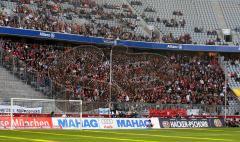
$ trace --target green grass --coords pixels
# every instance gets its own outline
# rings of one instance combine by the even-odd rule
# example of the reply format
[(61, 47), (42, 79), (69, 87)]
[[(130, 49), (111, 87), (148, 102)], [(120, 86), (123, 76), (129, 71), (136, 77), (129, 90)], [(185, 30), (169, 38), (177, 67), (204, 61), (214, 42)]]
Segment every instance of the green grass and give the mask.
[(220, 129), (171, 129), (149, 130), (84, 130), (80, 131), (76, 130), (75, 131), (71, 130), (0, 130), (0, 142), (124, 142), (122, 141), (131, 142), (240, 142), (240, 128), (222, 128)]

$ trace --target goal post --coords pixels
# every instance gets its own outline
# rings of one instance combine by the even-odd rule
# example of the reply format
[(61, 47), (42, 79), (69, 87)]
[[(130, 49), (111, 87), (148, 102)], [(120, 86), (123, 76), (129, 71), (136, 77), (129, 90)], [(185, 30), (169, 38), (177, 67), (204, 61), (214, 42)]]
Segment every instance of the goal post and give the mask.
[[(10, 103), (10, 129), (45, 129), (52, 128), (57, 129), (57, 127), (53, 126), (52, 118), (55, 117), (70, 117), (79, 118), (79, 121), (82, 122), (82, 100), (66, 100), (44, 99), (38, 99), (18, 98), (11, 98)], [(79, 129), (82, 129), (82, 125), (79, 125)]]

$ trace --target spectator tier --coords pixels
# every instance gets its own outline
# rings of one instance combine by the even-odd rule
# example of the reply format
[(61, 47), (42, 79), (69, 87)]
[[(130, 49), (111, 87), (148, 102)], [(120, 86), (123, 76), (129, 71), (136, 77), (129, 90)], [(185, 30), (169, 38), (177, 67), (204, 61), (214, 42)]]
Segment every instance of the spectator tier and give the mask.
[[(3, 53), (5, 65), (9, 65), (14, 64), (14, 67), (18, 67), (30, 74), (36, 74), (36, 82), (31, 84), (39, 84), (47, 92), (52, 88), (56, 97), (67, 99), (81, 99), (87, 102), (100, 101), (109, 101), (110, 95), (112, 101), (123, 102), (138, 102), (164, 104), (195, 104), (218, 105), (223, 105), (224, 101), (223, 89), (224, 85), (224, 74), (218, 62), (218, 58), (214, 55), (186, 53), (164, 52), (156, 53), (137, 51), (130, 49), (116, 47), (112, 48), (112, 84), (110, 84), (110, 49), (106, 48), (100, 48), (93, 46), (82, 46), (74, 48), (70, 47), (60, 48), (52, 46), (46, 46), (39, 44), (27, 44), (23, 42), (16, 42), (3, 40), (1, 43), (1, 48), (5, 52)], [(12, 58), (17, 61), (12, 62)]]

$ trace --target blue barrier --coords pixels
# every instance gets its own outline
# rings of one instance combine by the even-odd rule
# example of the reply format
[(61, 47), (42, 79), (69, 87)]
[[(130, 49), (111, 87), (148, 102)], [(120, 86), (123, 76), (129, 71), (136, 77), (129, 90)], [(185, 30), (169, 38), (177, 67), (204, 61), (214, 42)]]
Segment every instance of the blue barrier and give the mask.
[(136, 41), (120, 40), (114, 41), (110, 39), (107, 39), (99, 37), (91, 37), (78, 35), (62, 33), (52, 32), (42, 31), (36, 30), (22, 29), (6, 27), (0, 27), (0, 35), (11, 35), (29, 37), (39, 38), (57, 40), (66, 41), (86, 43), (103, 44), (118, 45), (123, 46), (140, 48), (153, 49), (175, 50), (186, 51), (197, 51), (218, 52), (239, 52), (240, 54), (240, 46), (221, 46), (203, 45), (183, 44), (168, 44), (164, 43), (148, 42)]
[(89, 37), (78, 35), (62, 33), (53, 32), (41, 31), (37, 30), (21, 29), (6, 27), (0, 27), (0, 34), (5, 35), (11, 35), (27, 37), (41, 38), (46, 39), (50, 39), (66, 41), (79, 42), (93, 43), (100, 44), (105, 43), (104, 40), (104, 38), (93, 37)]
[(215, 52), (240, 52), (240, 46), (224, 46), (206, 45), (202, 45), (184, 44), (169, 44), (163, 43), (145, 42), (131, 41), (127, 41), (119, 40), (117, 43), (117, 45), (132, 47), (146, 48), (149, 49), (160, 49), (171, 50), (188, 51), (198, 51)]

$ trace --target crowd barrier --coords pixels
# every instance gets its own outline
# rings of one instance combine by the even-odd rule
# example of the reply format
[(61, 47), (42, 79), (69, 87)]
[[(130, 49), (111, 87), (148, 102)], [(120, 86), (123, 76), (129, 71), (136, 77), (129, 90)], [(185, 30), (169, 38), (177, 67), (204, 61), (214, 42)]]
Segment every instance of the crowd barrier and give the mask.
[(96, 37), (84, 36), (72, 34), (54, 32), (50, 32), (37, 30), (21, 29), (17, 28), (5, 27), (1, 27), (0, 25), (0, 35), (11, 35), (25, 37), (38, 38), (45, 39), (58, 40), (72, 42), (86, 43), (97, 44), (107, 44), (114, 45), (140, 48), (157, 49), (173, 50), (188, 51), (206, 51), (211, 52), (209, 51), (216, 52), (240, 52), (240, 46), (236, 46), (216, 45), (204, 45), (184, 44), (170, 44), (166, 43), (148, 42), (138, 41), (122, 40), (118, 40), (114, 41), (110, 39), (106, 39), (101, 37)]
[[(42, 129), (145, 129), (149, 127), (151, 123), (154, 129), (167, 128), (210, 128), (221, 127), (225, 126), (224, 119), (222, 118), (217, 118), (195, 119), (197, 118), (184, 119), (178, 118), (180, 119), (154, 118), (81, 118), (83, 119), (77, 118), (52, 117), (13, 117), (13, 125), (15, 129), (35, 129), (33, 128)], [(5, 129), (10, 128), (11, 124), (11, 118), (8, 116), (0, 116), (0, 129)]]

